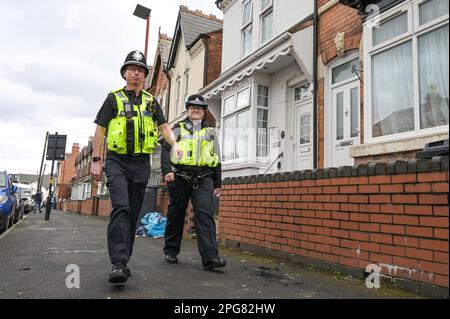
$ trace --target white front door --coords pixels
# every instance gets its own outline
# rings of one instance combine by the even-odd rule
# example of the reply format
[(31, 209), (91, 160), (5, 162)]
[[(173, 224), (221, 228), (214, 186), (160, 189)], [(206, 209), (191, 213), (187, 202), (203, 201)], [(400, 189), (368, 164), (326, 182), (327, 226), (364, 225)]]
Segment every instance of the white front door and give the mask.
[(336, 87), (332, 88), (332, 102), (331, 117), (332, 129), (331, 161), (333, 167), (346, 166), (344, 165), (350, 166), (354, 164), (354, 159), (350, 157), (349, 153), (350, 147), (354, 146), (359, 144), (360, 123), (359, 114), (360, 105), (359, 100), (359, 81), (352, 81), (352, 82)]
[(313, 169), (313, 124), (312, 101), (310, 86), (308, 83), (294, 89), (294, 108), (295, 112), (294, 127), (295, 137), (293, 142), (294, 166), (295, 170)]
[(312, 130), (313, 126), (312, 117), (312, 103), (308, 103), (296, 105), (296, 142), (294, 143), (295, 157), (295, 170), (313, 169), (313, 146), (312, 142), (313, 137)]

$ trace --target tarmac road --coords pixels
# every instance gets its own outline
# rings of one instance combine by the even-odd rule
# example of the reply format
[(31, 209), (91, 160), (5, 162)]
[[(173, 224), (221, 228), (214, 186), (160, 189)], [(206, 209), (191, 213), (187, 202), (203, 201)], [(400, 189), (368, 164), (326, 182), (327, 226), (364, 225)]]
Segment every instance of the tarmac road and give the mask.
[[(132, 298), (143, 299), (299, 299), (316, 298), (338, 299), (359, 298), (417, 298), (418, 296), (395, 287), (382, 287), (378, 290), (366, 288), (364, 281), (352, 277), (305, 267), (301, 265), (236, 249), (221, 247), (221, 256), (227, 260), (227, 266), (220, 271), (203, 271), (195, 240), (189, 239), (183, 240), (182, 251), (179, 256), (180, 264), (168, 264), (163, 261), (163, 238), (137, 237), (132, 258), (129, 265), (132, 274), (125, 286), (115, 287), (108, 282), (108, 276), (111, 269), (106, 244), (106, 233), (107, 221), (98, 217), (67, 213), (53, 209), (48, 222), (44, 221), (44, 214), (30, 214), (11, 229), (0, 237), (0, 299), (10, 298), (19, 299), (71, 299), (75, 298), (100, 299)], [(78, 266), (79, 272), (79, 288), (76, 287), (76, 272)], [(66, 280), (72, 288), (66, 287)]]

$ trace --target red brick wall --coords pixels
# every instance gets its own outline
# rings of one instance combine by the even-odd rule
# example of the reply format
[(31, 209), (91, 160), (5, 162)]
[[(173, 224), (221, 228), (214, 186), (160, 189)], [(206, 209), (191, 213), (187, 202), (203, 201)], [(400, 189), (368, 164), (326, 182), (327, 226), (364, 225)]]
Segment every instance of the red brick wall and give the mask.
[(327, 11), (320, 15), (319, 22), (319, 39), (318, 48), (324, 64), (328, 64), (332, 60), (337, 57), (335, 41), (336, 34), (340, 32), (345, 32), (344, 43), (345, 52), (346, 51), (358, 49), (360, 44), (362, 33), (362, 27), (361, 16), (358, 15), (357, 10), (351, 8), (340, 4), (337, 4)]
[(69, 200), (65, 202), (66, 211), (74, 212), (76, 213), (80, 213), (81, 209), (82, 201), (74, 200)]
[[(256, 248), (300, 256), (313, 260), (345, 266), (363, 271), (367, 265), (374, 263), (385, 264), (382, 270), (384, 274), (449, 288), (448, 246), (449, 234), (448, 184), (449, 180), (448, 162), (447, 158), (429, 161), (401, 161), (387, 165), (381, 164), (279, 174), (268, 176), (225, 179), (220, 205), (219, 228), (219, 237), (226, 242), (246, 244)], [(389, 270), (396, 269), (396, 273), (389, 274)]]
[(103, 199), (99, 199), (98, 210), (98, 216), (107, 217), (109, 216), (112, 210), (112, 205), (110, 199), (105, 199), (101, 198)]
[(206, 86), (212, 82), (219, 77), (221, 73), (222, 51), (222, 40), (223, 34), (222, 30), (220, 30), (209, 34), (209, 36), (206, 41), (208, 46), (208, 61), (207, 70), (207, 81)]
[[(156, 64), (153, 66), (158, 69), (157, 74), (156, 81), (152, 83), (152, 85), (149, 91), (151, 94), (156, 96), (158, 95), (167, 88), (169, 82), (168, 81), (167, 75), (163, 72), (163, 67), (161, 59), (161, 56), (159, 55), (156, 60)], [(157, 52), (159, 52), (159, 48), (158, 47)]]
[(66, 199), (70, 197), (70, 189), (71, 185), (69, 184), (58, 184), (58, 193), (57, 197), (60, 199)]
[(79, 153), (79, 146), (76, 142), (72, 147), (72, 152), (66, 157), (64, 161), (61, 161), (58, 182), (59, 185), (57, 197), (60, 198), (69, 198), (67, 190), (60, 185), (69, 185), (72, 181), (72, 177), (73, 179), (76, 175), (75, 160)]
[(94, 201), (91, 199), (87, 199), (79, 202), (81, 202), (81, 214), (86, 215), (93, 215), (94, 213)]

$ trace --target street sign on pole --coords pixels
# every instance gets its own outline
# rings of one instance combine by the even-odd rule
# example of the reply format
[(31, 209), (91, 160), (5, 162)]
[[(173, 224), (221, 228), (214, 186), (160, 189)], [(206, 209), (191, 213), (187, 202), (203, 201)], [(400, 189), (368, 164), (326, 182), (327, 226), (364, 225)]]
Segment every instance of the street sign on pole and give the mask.
[(49, 219), (51, 210), (53, 205), (52, 200), (55, 197), (53, 196), (54, 178), (53, 173), (55, 160), (64, 160), (65, 154), (65, 148), (67, 137), (66, 135), (58, 135), (58, 131), (55, 135), (49, 135), (48, 138), (47, 156), (46, 157), (47, 160), (52, 160), (51, 173), (50, 178), (49, 189), (49, 193), (47, 199), (46, 211), (45, 216), (45, 220), (48, 221)]
[(60, 135), (56, 134), (54, 135), (49, 135), (48, 138), (46, 157), (46, 160), (64, 160), (65, 154), (65, 149), (67, 137), (66, 135)]

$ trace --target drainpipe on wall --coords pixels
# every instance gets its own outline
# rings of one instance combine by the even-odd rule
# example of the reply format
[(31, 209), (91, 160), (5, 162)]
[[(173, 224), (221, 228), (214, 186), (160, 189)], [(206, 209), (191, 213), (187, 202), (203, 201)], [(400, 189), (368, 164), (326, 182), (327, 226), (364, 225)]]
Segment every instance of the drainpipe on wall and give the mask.
[(204, 72), (203, 87), (206, 87), (208, 84), (208, 65), (209, 61), (208, 59), (209, 53), (208, 38), (210, 37), (206, 36), (208, 37), (202, 38), (205, 49), (204, 68)]
[(317, 85), (317, 56), (318, 52), (317, 48), (318, 28), (318, 16), (317, 1), (319, 0), (314, 0), (314, 15), (313, 20), (314, 18), (313, 35), (313, 120), (314, 118), (313, 125), (313, 142), (314, 140), (313, 148), (314, 146), (313, 155), (313, 169), (317, 169), (318, 165), (318, 150), (319, 146), (318, 139), (318, 126), (317, 109), (318, 105), (317, 100), (317, 94), (318, 90)]

